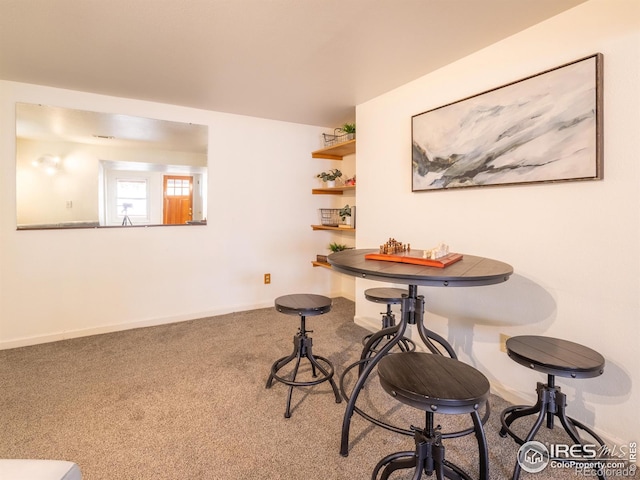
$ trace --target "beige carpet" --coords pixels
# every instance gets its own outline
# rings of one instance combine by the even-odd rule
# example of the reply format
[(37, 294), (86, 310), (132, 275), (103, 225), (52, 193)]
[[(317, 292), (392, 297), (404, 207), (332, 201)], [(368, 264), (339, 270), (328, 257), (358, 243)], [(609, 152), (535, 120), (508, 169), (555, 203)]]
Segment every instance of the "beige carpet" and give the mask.
[[(345, 403), (337, 404), (328, 384), (294, 390), (292, 418), (283, 418), (287, 388), (278, 382), (269, 390), (264, 388), (271, 364), (278, 358), (290, 353), (300, 320), (268, 308), (173, 324), (69, 340), (0, 352), (0, 458), (47, 458), (77, 461), (86, 480), (263, 479), (292, 479), (327, 480), (368, 479), (377, 461), (391, 452), (413, 449), (413, 439), (371, 425), (358, 415), (353, 416), (350, 454), (346, 458), (339, 455), (340, 433)], [(324, 316), (308, 318), (307, 327), (313, 331), (314, 353), (330, 358), (339, 374), (359, 356), (361, 337), (368, 332), (353, 323), (354, 303), (337, 297), (332, 311)], [(510, 478), (518, 447), (513, 440), (499, 437), (499, 412), (508, 405), (501, 398), (491, 396), (493, 413), (486, 427), (490, 450), (491, 480)], [(358, 404), (403, 426), (423, 424), (424, 413), (399, 404), (381, 390), (377, 378), (372, 377)], [(459, 464), (475, 475), (476, 449), (473, 436), (446, 441), (448, 459)], [(578, 478), (574, 473), (548, 469), (538, 474), (523, 474), (521, 478), (538, 480)], [(469, 416), (437, 416), (444, 430), (469, 424)], [(542, 439), (567, 441), (558, 429), (544, 430)], [(404, 472), (391, 478), (412, 478)]]

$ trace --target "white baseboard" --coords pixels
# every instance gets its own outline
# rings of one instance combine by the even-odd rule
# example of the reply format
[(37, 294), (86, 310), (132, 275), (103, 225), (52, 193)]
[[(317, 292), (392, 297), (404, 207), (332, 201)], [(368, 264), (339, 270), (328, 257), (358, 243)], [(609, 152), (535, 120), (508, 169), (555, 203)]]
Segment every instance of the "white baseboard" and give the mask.
[(65, 331), (42, 335), (27, 337), (4, 341), (0, 341), (0, 350), (10, 349), (23, 347), (69, 339), (128, 330), (132, 329), (149, 327), (192, 320), (231, 313), (256, 309), (272, 307), (273, 303), (270, 302), (266, 304), (245, 305), (236, 307), (229, 307), (203, 312), (195, 312), (187, 314), (158, 318), (149, 319), (124, 323), (119, 323)]
[[(201, 312), (196, 312), (180, 315), (142, 320), (124, 323), (115, 323), (106, 325), (84, 328), (28, 337), (23, 337), (16, 339), (0, 341), (0, 350), (24, 347), (64, 340), (133, 329), (149, 327), (192, 320), (231, 313), (271, 307), (274, 306), (272, 302), (258, 304), (237, 306), (228, 306), (223, 308)], [(333, 298), (342, 297), (355, 302), (355, 300), (342, 292), (334, 292), (328, 295)]]
[(378, 318), (374, 319), (360, 316), (354, 316), (354, 323), (372, 332), (380, 330), (381, 326), (380, 319)]

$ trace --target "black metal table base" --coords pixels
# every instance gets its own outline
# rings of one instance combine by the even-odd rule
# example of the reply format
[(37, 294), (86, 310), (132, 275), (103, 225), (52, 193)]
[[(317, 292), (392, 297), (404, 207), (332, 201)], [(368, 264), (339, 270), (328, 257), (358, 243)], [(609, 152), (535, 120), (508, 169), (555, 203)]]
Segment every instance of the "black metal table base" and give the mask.
[[(396, 326), (395, 315), (392, 311), (391, 304), (387, 304), (386, 311), (381, 313), (382, 317), (381, 322), (382, 323), (381, 330), (385, 330)], [(387, 335), (376, 335), (376, 339), (371, 343), (370, 343), (368, 348), (369, 356), (376, 354), (383, 345), (385, 341), (389, 341), (392, 337), (392, 333)], [(416, 347), (415, 343), (410, 338), (402, 337), (397, 344), (399, 350), (403, 352), (415, 351)], [(362, 342), (365, 348), (374, 334), (369, 334), (364, 337)]]
[[(603, 447), (606, 443), (593, 430), (580, 422), (566, 415), (566, 395), (562, 393), (560, 387), (556, 387), (554, 375), (549, 374), (547, 384), (538, 382), (536, 387), (538, 398), (534, 406), (519, 405), (506, 408), (501, 415), (501, 421), (502, 427), (499, 433), (502, 437), (510, 436), (520, 445), (532, 441), (546, 418), (546, 428), (553, 429), (555, 416), (559, 419), (564, 429), (576, 445), (585, 445), (577, 429), (578, 428), (587, 433)], [(518, 436), (511, 428), (513, 422), (524, 416), (539, 415), (531, 429), (524, 439)], [(516, 462), (511, 480), (517, 480), (521, 472), (520, 462)], [(597, 474), (598, 480), (606, 480), (605, 475)]]
[[(442, 355), (444, 350), (449, 357), (457, 359), (455, 352), (449, 343), (441, 336), (427, 329), (423, 324), (424, 308), (424, 296), (417, 296), (417, 285), (409, 285), (409, 295), (403, 295), (401, 306), (401, 318), (399, 323), (392, 327), (378, 331), (369, 338), (361, 354), (360, 360), (349, 366), (343, 373), (340, 380), (343, 398), (347, 401), (342, 428), (340, 454), (347, 457), (349, 449), (349, 436), (351, 420), (354, 411), (373, 423), (396, 432), (413, 436), (413, 432), (386, 424), (366, 414), (356, 407), (357, 399), (369, 376), (380, 360), (403, 339), (408, 324), (416, 325), (420, 337), (425, 346), (433, 353)], [(345, 374), (356, 366), (359, 368), (359, 376), (353, 388), (351, 395), (347, 396), (343, 388)], [(380, 339), (388, 335), (392, 336), (379, 350), (375, 355), (371, 355), (371, 349), (373, 345), (377, 345)], [(442, 347), (436, 347), (436, 343)]]
[[(266, 383), (266, 388), (271, 388), (274, 380), (289, 386), (284, 417), (289, 419), (291, 415), (291, 402), (294, 387), (300, 387), (317, 385), (326, 381), (330, 382), (336, 399), (336, 403), (340, 403), (342, 399), (335, 381), (333, 380), (334, 370), (332, 363), (326, 358), (321, 356), (313, 355), (312, 350), (312, 338), (307, 335), (307, 331), (305, 327), (305, 317), (301, 317), (301, 326), (298, 332), (293, 338), (294, 348), (292, 353), (275, 361), (272, 366), (270, 375)], [(300, 365), (303, 358), (307, 359), (311, 366), (312, 372), (312, 376), (316, 379), (308, 381), (296, 381)], [(277, 374), (281, 369), (294, 360), (296, 362), (289, 379)], [(317, 379), (319, 370), (322, 375)]]
[[(393, 453), (380, 460), (374, 469), (371, 480), (378, 480), (378, 476), (381, 472), (380, 480), (387, 480), (394, 471), (402, 469), (414, 469), (412, 480), (419, 480), (423, 474), (430, 476), (435, 472), (437, 480), (442, 480), (446, 478), (454, 480), (472, 480), (469, 474), (456, 465), (445, 459), (445, 448), (441, 441), (443, 437), (439, 428), (433, 428), (433, 413), (427, 411), (425, 428), (421, 429), (411, 426), (416, 446), (415, 451), (408, 451)], [(478, 412), (472, 412), (474, 426), (471, 430), (475, 432), (479, 450), (480, 472), (479, 479), (488, 480), (488, 454), (486, 438)]]

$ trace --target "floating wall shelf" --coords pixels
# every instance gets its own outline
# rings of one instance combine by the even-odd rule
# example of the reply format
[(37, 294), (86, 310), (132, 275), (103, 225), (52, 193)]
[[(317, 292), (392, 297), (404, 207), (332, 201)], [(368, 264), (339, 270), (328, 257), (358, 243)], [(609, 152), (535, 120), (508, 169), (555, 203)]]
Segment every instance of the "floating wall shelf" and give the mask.
[(317, 158), (333, 160), (342, 160), (344, 156), (356, 153), (356, 139), (345, 142), (337, 144), (312, 152), (312, 158)]

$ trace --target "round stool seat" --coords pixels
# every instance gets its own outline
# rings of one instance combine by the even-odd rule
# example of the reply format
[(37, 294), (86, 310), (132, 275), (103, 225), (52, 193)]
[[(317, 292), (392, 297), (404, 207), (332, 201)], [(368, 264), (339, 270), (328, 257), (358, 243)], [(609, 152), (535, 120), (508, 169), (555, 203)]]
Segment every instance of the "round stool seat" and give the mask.
[(379, 380), (384, 390), (401, 402), (425, 411), (452, 414), (470, 413), (476, 411), (489, 399), (490, 385), (486, 377), (476, 369), (462, 362), (443, 356), (418, 352), (408, 352), (385, 356), (378, 364)]
[(332, 300), (328, 297), (315, 294), (291, 294), (276, 298), (274, 303), (277, 311), (285, 314), (305, 316), (312, 316), (321, 315), (330, 311), (332, 307)]
[(507, 353), (511, 359), (520, 364), (549, 375), (576, 378), (589, 378), (598, 376), (603, 373), (605, 362), (604, 357), (593, 349), (570, 341), (544, 336), (516, 336), (509, 338), (506, 342)]
[(415, 450), (392, 453), (379, 461), (373, 471), (372, 480), (377, 480), (381, 471), (380, 480), (386, 479), (395, 471), (401, 469), (414, 469), (413, 480), (420, 480), (425, 473), (430, 479), (435, 472), (437, 479), (472, 480), (470, 476), (458, 466), (445, 459), (445, 447), (442, 439), (452, 436), (443, 434), (434, 421), (435, 414), (470, 414), (474, 427), (454, 434), (458, 436), (474, 433), (478, 444), (478, 471), (480, 480), (489, 480), (489, 464), (488, 447), (482, 421), (478, 410), (485, 405), (489, 408), (490, 385), (486, 377), (476, 369), (457, 360), (439, 355), (419, 352), (408, 352), (384, 356), (378, 364), (378, 372), (380, 383), (384, 390), (400, 402), (425, 411), (425, 428), (411, 427), (414, 434)]
[(408, 295), (408, 290), (397, 288), (386, 288), (372, 288), (365, 290), (364, 294), (366, 299), (373, 302), (377, 303), (388, 304), (400, 304), (402, 300), (402, 294)]

